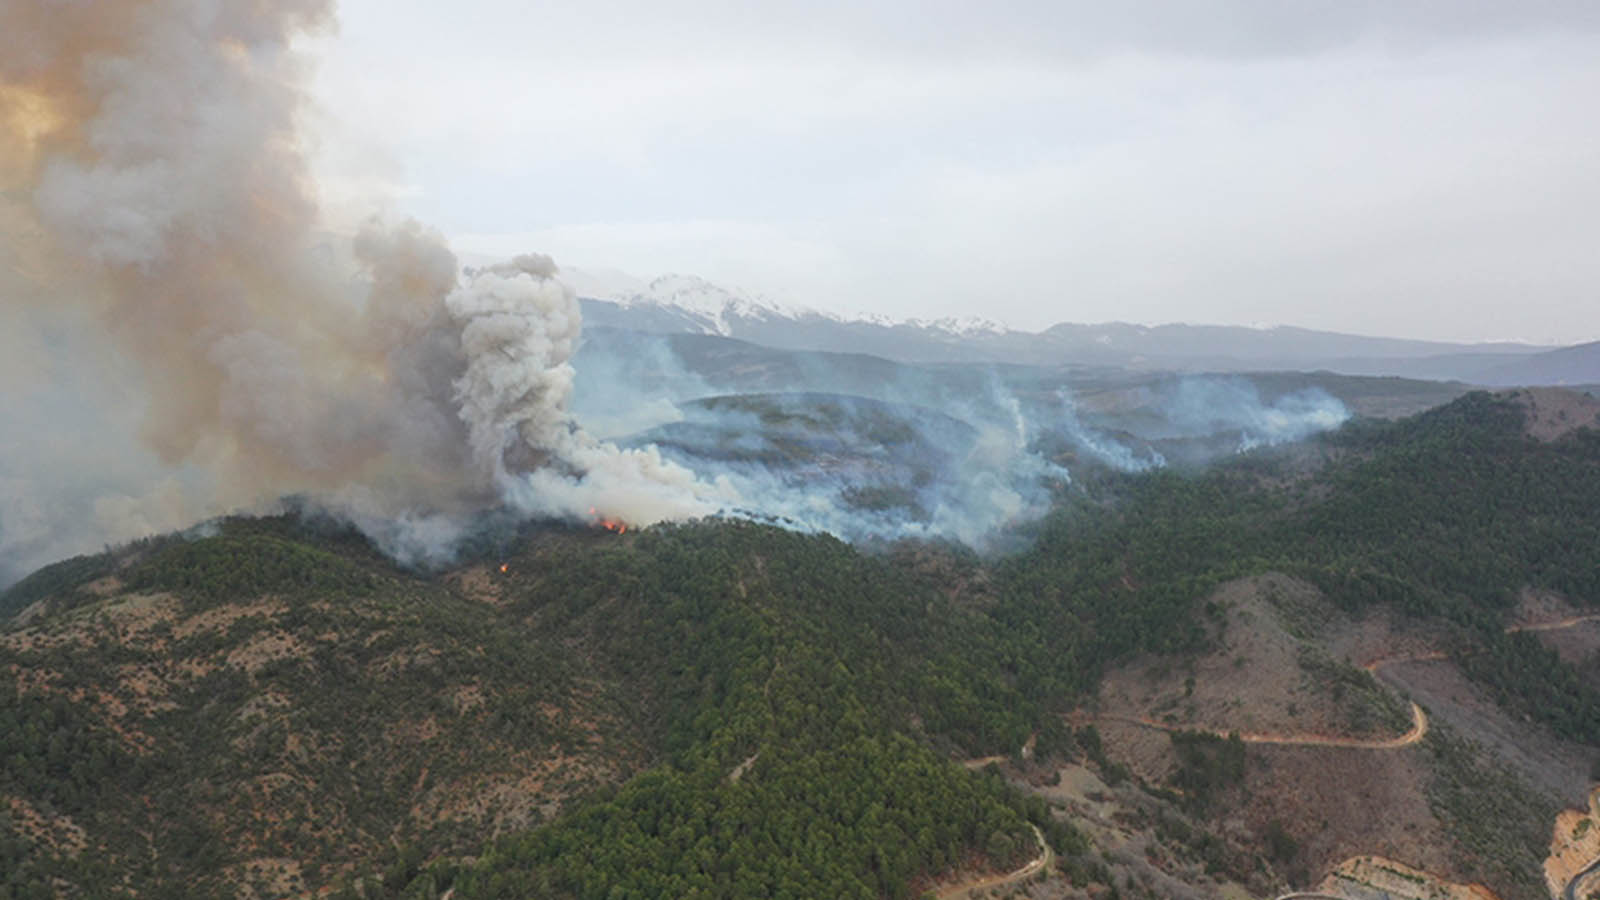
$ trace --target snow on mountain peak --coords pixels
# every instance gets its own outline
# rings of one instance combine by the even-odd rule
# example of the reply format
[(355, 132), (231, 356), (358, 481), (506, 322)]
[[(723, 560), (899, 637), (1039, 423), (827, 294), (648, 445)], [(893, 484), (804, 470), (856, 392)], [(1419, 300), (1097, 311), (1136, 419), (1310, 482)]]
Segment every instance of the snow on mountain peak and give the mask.
[(732, 312), (743, 315), (760, 314), (790, 314), (781, 304), (759, 295), (750, 293), (738, 288), (727, 288), (695, 275), (668, 274), (651, 281), (646, 290), (632, 299), (636, 301), (643, 300), (677, 307), (709, 316), (717, 316)]
[[(792, 309), (760, 295), (716, 284), (696, 275), (666, 274), (646, 283), (635, 279), (631, 284), (613, 281), (610, 290), (578, 290), (581, 296), (613, 302), (622, 307), (652, 306), (676, 309), (701, 322), (707, 329), (726, 336), (731, 334), (730, 318), (765, 319), (785, 317), (794, 318), (808, 311)], [(603, 286), (591, 281), (593, 287)]]
[(845, 324), (865, 324), (888, 328), (908, 327), (940, 332), (957, 337), (1007, 333), (1009, 329), (1000, 323), (977, 317), (949, 317), (933, 320), (897, 319), (881, 314), (842, 315), (781, 303), (763, 295), (714, 283), (700, 276), (684, 274), (666, 274), (647, 282), (606, 271), (604, 279), (588, 271), (568, 269), (562, 272), (582, 297), (611, 302), (623, 307), (655, 306), (677, 310), (693, 318), (709, 331), (726, 336), (732, 336), (736, 320), (757, 320), (821, 318)]
[(928, 322), (917, 322), (925, 327), (943, 331), (959, 336), (971, 336), (983, 334), (1003, 334), (1009, 331), (1006, 326), (993, 320), (972, 316), (947, 317)]

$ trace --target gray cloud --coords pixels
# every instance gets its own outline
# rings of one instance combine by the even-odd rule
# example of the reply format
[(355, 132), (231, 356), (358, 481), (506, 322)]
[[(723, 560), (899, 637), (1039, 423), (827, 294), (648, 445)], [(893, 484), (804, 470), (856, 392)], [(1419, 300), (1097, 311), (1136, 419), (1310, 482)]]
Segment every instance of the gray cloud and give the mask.
[[(557, 513), (616, 509), (646, 521), (721, 508), (722, 495), (643, 446), (626, 451), (589, 437), (567, 417), (576, 306), (536, 259), (459, 284), (453, 257), (432, 232), (412, 226), (365, 232), (353, 245), (327, 234), (366, 217), (375, 192), (387, 210), (416, 213), (468, 244), (637, 271), (690, 270), (820, 306), (933, 317), (977, 312), (1033, 328), (1059, 320), (1274, 322), (1432, 337), (1600, 338), (1592, 235), (1600, 232), (1600, 129), (1588, 111), (1600, 89), (1594, 3), (693, 4), (350, 3), (320, 80), (322, 110), (308, 118), (302, 103), (306, 36), (331, 18), (328, 0), (259, 4), (158, 0), (57, 3), (0, 4), (0, 412), (0, 570), (298, 491), (335, 498), (350, 515), (417, 553), (448, 543), (453, 514), (500, 502)], [(995, 459), (1028, 459), (1024, 431), (999, 429)], [(325, 153), (308, 166), (306, 121), (320, 122)], [(497, 366), (505, 351), (539, 365), (509, 375)]]
[(548, 257), (528, 255), (460, 277), (455, 258), (436, 234), (412, 222), (387, 228), (375, 220), (350, 242), (324, 232), (300, 133), (301, 67), (293, 46), (332, 9), (324, 0), (244, 6), (219, 0), (108, 0), (94, 4), (18, 3), (0, 7), (0, 133), (0, 318), (17, 359), (0, 370), (0, 410), (10, 438), (0, 442), (0, 581), (44, 559), (238, 509), (260, 509), (294, 493), (366, 524), (385, 522), (410, 536), (390, 548), (401, 554), (444, 555), (452, 548), (430, 541), (488, 508), (509, 506), (524, 514), (617, 516), (641, 524), (716, 510), (689, 473), (644, 450), (624, 451), (588, 436), (567, 414), (580, 308)]
[(1284, 324), (1443, 339), (1600, 339), (1592, 291), (1600, 266), (1583, 237), (1600, 229), (1600, 125), (1584, 112), (1600, 89), (1600, 5), (1579, 2), (811, 4), (558, 4), (531, 14), (503, 0), (476, 0), (445, 14), (428, 7), (354, 0), (320, 83), (331, 117), (393, 146), (394, 165), (346, 167), (358, 181), (373, 171), (403, 172), (405, 205), (467, 248), (499, 252), (535, 245), (578, 267), (616, 267), (646, 278), (682, 270), (826, 309), (934, 317), (975, 312), (1033, 329), (1066, 319)]
[[(1600, 29), (1600, 9), (1582, 0), (1530, 0), (1511, 4), (1500, 0), (1311, 0), (1198, 0), (1182, 3), (1141, 0), (1111, 4), (1089, 0), (1003, 0), (993, 3), (830, 0), (752, 4), (712, 0), (667, 4), (625, 0), (599, 0), (587, 3), (546, 5), (538, 10), (539, 33), (551, 38), (538, 47), (538, 56), (592, 59), (699, 53), (758, 56), (771, 46), (811, 53), (938, 56), (942, 61), (1034, 57), (1081, 58), (1120, 53), (1179, 54), (1228, 58), (1311, 54), (1366, 40), (1391, 41), (1404, 46), (1536, 32), (1590, 33)], [(387, 10), (399, 32), (450, 55), (469, 39), (458, 38), (440, 46), (440, 33), (413, 10), (368, 0), (344, 4), (352, 16), (366, 15), (367, 4)], [(450, 13), (472, 23), (514, 23), (526, 17), (525, 7), (503, 0), (478, 0)], [(470, 43), (478, 49), (527, 46), (523, 28), (483, 29)]]

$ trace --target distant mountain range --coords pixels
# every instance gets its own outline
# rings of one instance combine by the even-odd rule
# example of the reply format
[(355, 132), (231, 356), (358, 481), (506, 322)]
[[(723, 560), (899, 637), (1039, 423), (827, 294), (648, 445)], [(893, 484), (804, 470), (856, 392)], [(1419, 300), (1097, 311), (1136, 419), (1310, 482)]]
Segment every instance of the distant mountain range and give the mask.
[(1482, 380), (1486, 384), (1501, 386), (1520, 385), (1590, 385), (1600, 382), (1600, 342), (1592, 342), (1545, 352), (1504, 363), (1486, 372)]
[(586, 324), (648, 333), (720, 335), (782, 349), (861, 353), (903, 362), (1107, 366), (1139, 370), (1232, 372), (1276, 370), (1325, 371), (1351, 375), (1393, 376), (1494, 385), (1600, 385), (1600, 342), (1557, 349), (1513, 342), (1469, 344), (1362, 336), (1284, 326), (1265, 328), (1180, 324), (1146, 326), (1123, 323), (1088, 324), (1060, 323), (1041, 332), (1018, 331), (983, 319), (893, 320), (881, 317), (848, 317), (784, 304), (692, 276), (670, 275), (645, 282), (615, 273), (564, 272), (580, 294)]

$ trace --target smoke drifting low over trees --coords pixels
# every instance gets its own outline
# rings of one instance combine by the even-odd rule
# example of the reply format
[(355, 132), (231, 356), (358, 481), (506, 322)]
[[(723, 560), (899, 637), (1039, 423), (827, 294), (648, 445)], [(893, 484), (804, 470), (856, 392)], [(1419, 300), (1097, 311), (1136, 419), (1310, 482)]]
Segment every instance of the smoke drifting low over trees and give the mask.
[[(460, 278), (455, 258), (438, 235), (417, 224), (372, 225), (349, 243), (323, 233), (297, 127), (302, 99), (294, 39), (329, 22), (332, 4), (315, 0), (284, 4), (130, 0), (103, 4), (8, 3), (0, 19), (0, 227), (4, 233), (0, 296), (11, 365), (3, 372), (14, 433), (35, 432), (74, 448), (62, 457), (36, 451), (40, 436), (6, 450), (1, 480), (0, 562), (37, 563), (39, 554), (179, 525), (292, 493), (312, 494), (359, 522), (384, 523), (398, 553), (418, 557), (443, 552), (458, 517), (503, 501), (558, 515), (598, 507), (601, 514), (642, 522), (714, 511), (707, 489), (648, 450), (622, 452), (587, 437), (566, 413), (579, 320), (577, 303), (545, 257), (528, 256)], [(72, 373), (69, 397), (51, 393), (62, 381), (39, 368), (52, 359), (116, 359)], [(121, 479), (90, 472), (104, 457), (134, 459)]]
[[(325, 223), (307, 161), (299, 38), (329, 26), (329, 0), (258, 4), (213, 0), (127, 0), (82, 5), (25, 0), (0, 7), (0, 345), (0, 585), (49, 560), (239, 511), (267, 511), (288, 495), (356, 523), (401, 561), (429, 563), (450, 558), (461, 537), (486, 510), (645, 524), (719, 514), (760, 519), (857, 538), (936, 537), (982, 546), (998, 530), (1045, 515), (1052, 486), (1070, 477), (1036, 442), (1054, 432), (1113, 468), (1158, 466), (1160, 453), (1132, 453), (1112, 436), (1079, 427), (1069, 399), (1029, 413), (1005, 390), (959, 401), (977, 437), (929, 485), (868, 479), (818, 490), (817, 473), (841, 482), (840, 467), (823, 458), (804, 460), (806, 470), (720, 464), (681, 441), (668, 457), (649, 439), (616, 445), (590, 435), (572, 411), (581, 308), (551, 259), (536, 254), (464, 271), (440, 235), (417, 223), (371, 221), (353, 237), (338, 236)], [(1326, 396), (1290, 409), (1264, 406), (1250, 389), (1245, 416), (1222, 419), (1272, 440), (1338, 424), (1345, 410)], [(1216, 408), (1239, 404), (1234, 387), (1177, 396), (1173, 427), (1213, 426)], [(619, 414), (635, 418), (640, 408), (624, 399)], [(684, 416), (667, 401), (666, 422)]]

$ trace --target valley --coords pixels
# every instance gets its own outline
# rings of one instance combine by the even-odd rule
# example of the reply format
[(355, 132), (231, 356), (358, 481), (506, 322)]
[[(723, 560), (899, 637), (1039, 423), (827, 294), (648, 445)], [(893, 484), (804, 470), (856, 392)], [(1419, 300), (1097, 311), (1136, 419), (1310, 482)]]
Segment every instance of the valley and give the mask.
[(1070, 4), (383, 3), (330, 0), (6, 0), (0, 3), (0, 900), (1600, 900), (1600, 362), (1594, 116), (1576, 115), (1600, 88), (1600, 20), (1585, 3)]
[[(1590, 610), (1593, 432), (1527, 433), (1534, 395), (1471, 395), (1413, 419), (1359, 422), (1328, 435), (1180, 470), (1097, 474), (1083, 463), (1025, 548), (987, 559), (953, 547), (899, 541), (869, 554), (831, 539), (730, 520), (612, 532), (595, 523), (535, 523), (483, 532), (465, 563), (437, 573), (398, 567), (345, 525), (307, 514), (224, 521), (205, 534), (161, 538), (56, 565), (5, 593), (6, 781), (9, 889), (54, 882), (99, 895), (147, 889), (197, 896), (599, 896), (621, 885), (688, 896), (992, 896), (1278, 897), (1298, 889), (1354, 900), (1377, 894), (1531, 900), (1583, 887), (1594, 836), (1569, 809), (1587, 803), (1597, 767), (1600, 619)], [(1515, 489), (1517, 507), (1440, 479), (1443, 462)]]

